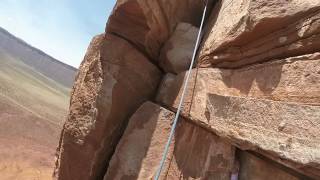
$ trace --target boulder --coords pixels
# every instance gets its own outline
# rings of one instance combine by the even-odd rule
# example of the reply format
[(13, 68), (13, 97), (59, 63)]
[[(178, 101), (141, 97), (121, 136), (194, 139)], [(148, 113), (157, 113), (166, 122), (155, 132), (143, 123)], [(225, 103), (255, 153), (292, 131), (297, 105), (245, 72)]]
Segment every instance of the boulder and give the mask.
[[(320, 155), (317, 151), (317, 145), (320, 141), (317, 137), (319, 126), (320, 88), (317, 82), (320, 82), (320, 53), (316, 53), (307, 55), (284, 59), (234, 70), (210, 68), (201, 68), (193, 70), (190, 82), (187, 89), (186, 98), (183, 105), (182, 115), (187, 118), (213, 131), (218, 135), (226, 138), (242, 149), (249, 149), (254, 151), (263, 150), (259, 152), (275, 160), (310, 176), (319, 176), (319, 169), (316, 168), (319, 161)], [(157, 100), (172, 110), (176, 110), (181, 96), (183, 82), (185, 74), (183, 73), (177, 76), (175, 81), (170, 83), (161, 90), (162, 94), (167, 94)], [(223, 102), (228, 102), (235, 104), (236, 100), (231, 98), (239, 98), (243, 101), (237, 103), (241, 109), (232, 109), (232, 105), (223, 107), (221, 106), (213, 107), (208, 105), (216, 102), (220, 96)], [(241, 118), (236, 120), (221, 117), (221, 122), (227, 123), (219, 126), (215, 122), (219, 119), (213, 111), (218, 107), (224, 110), (226, 116), (231, 118)], [(252, 107), (247, 106), (248, 116), (241, 111), (244, 107), (240, 106), (247, 100), (252, 102)], [(250, 119), (252, 114), (256, 114), (255, 120), (256, 124), (250, 124)], [(209, 94), (215, 94), (216, 99), (210, 100)], [(286, 130), (287, 125), (297, 126), (295, 128)], [(259, 112), (256, 105), (258, 103), (262, 103)], [(235, 122), (240, 123), (227, 126), (228, 122)], [(287, 148), (286, 144), (292, 141), (293, 145)], [(269, 111), (266, 107), (272, 107)], [(272, 111), (273, 108), (279, 111)], [(238, 111), (240, 114), (233, 114)], [(230, 98), (235, 101), (230, 102)], [(250, 137), (245, 139), (241, 137)]]
[(316, 52), (320, 50), (320, 11), (320, 1), (314, 0), (294, 0), (290, 1), (278, 0), (261, 1), (247, 0), (240, 0), (235, 2), (231, 0), (222, 0), (217, 4), (212, 12), (207, 29), (206, 37), (200, 55), (200, 66), (204, 67), (212, 65), (218, 67), (226, 67), (230, 68), (239, 67), (250, 64), (281, 58), (296, 56)]
[[(107, 173), (104, 180), (113, 180), (124, 179), (128, 180), (145, 179), (152, 179), (156, 173), (169, 135), (172, 121), (175, 115), (174, 113), (150, 102), (145, 102), (131, 118), (128, 126), (113, 156)], [(162, 173), (160, 179), (218, 179), (225, 180), (230, 179), (231, 172), (234, 160), (235, 148), (229, 144), (220, 140), (218, 137), (203, 129), (182, 119), (180, 119), (175, 135), (174, 139), (170, 147), (167, 159)]]
[(63, 129), (57, 154), (58, 154), (55, 172), (55, 178), (62, 180), (76, 179), (79, 180), (92, 180), (103, 177), (110, 158), (128, 121), (128, 119), (142, 103), (153, 96), (161, 77), (161, 73), (149, 60), (126, 41), (110, 34), (96, 36), (91, 43), (83, 62), (82, 63), (73, 88), (68, 117)]
[[(175, 28), (178, 22), (186, 22), (195, 25), (199, 25), (201, 20), (201, 16), (204, 6), (204, 0), (125, 0), (118, 0), (110, 17), (107, 24), (106, 32), (115, 34), (131, 42), (139, 49), (147, 54), (155, 61), (157, 61), (159, 56), (160, 51), (163, 44), (168, 39)], [(212, 4), (213, 0), (210, 0), (210, 4)]]
[(196, 42), (196, 40), (199, 29), (187, 23), (179, 23), (171, 36), (168, 41), (166, 41), (162, 49), (160, 54), (159, 63), (163, 70), (170, 73), (174, 73), (177, 74), (187, 70), (189, 68), (191, 61), (194, 49)]

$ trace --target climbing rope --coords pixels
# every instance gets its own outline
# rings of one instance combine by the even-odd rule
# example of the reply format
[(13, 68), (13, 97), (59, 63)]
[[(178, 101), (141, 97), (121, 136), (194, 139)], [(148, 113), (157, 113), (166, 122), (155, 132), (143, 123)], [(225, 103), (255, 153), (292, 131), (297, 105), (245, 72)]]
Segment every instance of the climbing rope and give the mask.
[(167, 158), (167, 156), (175, 131), (179, 117), (183, 103), (186, 91), (189, 81), (192, 69), (192, 68), (194, 65), (197, 52), (197, 51), (201, 37), (204, 21), (207, 9), (208, 1), (206, 1), (206, 2), (203, 13), (200, 27), (197, 38), (195, 47), (194, 48), (193, 54), (192, 58), (191, 63), (187, 72), (187, 74), (181, 97), (175, 118), (172, 125), (168, 140), (166, 144), (160, 164), (155, 177), (155, 180), (159, 180), (160, 175), (164, 165)]

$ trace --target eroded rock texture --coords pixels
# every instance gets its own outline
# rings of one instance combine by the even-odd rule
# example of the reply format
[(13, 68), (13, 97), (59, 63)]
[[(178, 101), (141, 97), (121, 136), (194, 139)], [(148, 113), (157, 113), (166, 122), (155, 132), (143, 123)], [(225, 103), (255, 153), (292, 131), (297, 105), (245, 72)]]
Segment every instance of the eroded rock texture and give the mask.
[(318, 131), (320, 127), (320, 106), (312, 106), (300, 105), (292, 103), (287, 103), (253, 99), (249, 98), (229, 97), (210, 94), (208, 99), (206, 111), (207, 118), (204, 122), (214, 131), (220, 136), (228, 139), (242, 149), (249, 150), (254, 150), (262, 153), (288, 165), (316, 176), (320, 176), (319, 171), (320, 158), (319, 143), (320, 141)]
[[(214, 5), (214, 1), (210, 1), (209, 7), (212, 11), (207, 19), (201, 46), (198, 51), (197, 66), (192, 71), (180, 119), (161, 179), (281, 179), (285, 180), (298, 179), (320, 179), (320, 130), (320, 43), (319, 39), (320, 25), (320, 2), (316, 0), (259, 0), (220, 0)], [(151, 179), (156, 173), (181, 95), (187, 67), (195, 38), (196, 30), (201, 18), (204, 2), (200, 0), (118, 0), (107, 24), (105, 35), (97, 36), (93, 41), (82, 64), (73, 89), (69, 115), (62, 134), (59, 148), (55, 177), (61, 180), (78, 179)]]
[[(168, 39), (175, 28), (178, 22), (186, 22), (195, 25), (199, 25), (205, 2), (201, 0), (118, 0), (113, 12), (109, 18), (106, 29), (107, 32), (116, 34), (124, 38), (137, 45), (137, 47), (148, 54), (154, 61), (158, 61), (159, 53), (164, 42)], [(209, 5), (214, 2), (210, 0)]]
[[(194, 70), (183, 107), (183, 115), (197, 123), (208, 128), (217, 134), (233, 141), (235, 145), (243, 149), (257, 151), (264, 150), (263, 154), (300, 171), (315, 177), (319, 176), (318, 164), (320, 155), (317, 147), (320, 141), (317, 137), (317, 133), (319, 130), (320, 111), (319, 107), (320, 101), (320, 87), (318, 82), (320, 82), (320, 64), (319, 53), (280, 60), (262, 64), (234, 70), (229, 70), (213, 68), (205, 68)], [(167, 107), (177, 108), (182, 89), (184, 74), (180, 74), (173, 80), (167, 81), (163, 80), (163, 87), (159, 92), (166, 95), (157, 98), (157, 101)], [(219, 102), (222, 97), (221, 102), (229, 104), (225, 106), (221, 104), (212, 105)], [(236, 123), (233, 127), (226, 125), (230, 123)], [(238, 103), (235, 102), (240, 99), (244, 100)], [(244, 112), (248, 107), (248, 115)], [(227, 123), (220, 126), (220, 122)], [(246, 102), (252, 105), (246, 106)], [(273, 100), (271, 101), (265, 101), (264, 99)], [(256, 125), (251, 124), (254, 120)], [(249, 139), (244, 138), (245, 135)], [(221, 122), (218, 119), (222, 118)], [(235, 97), (242, 97), (238, 99)]]
[(187, 23), (179, 23), (176, 28), (172, 35), (162, 48), (161, 51), (159, 59), (160, 63), (159, 63), (162, 68), (163, 69), (167, 72), (176, 74), (188, 70), (190, 65), (199, 29)]
[[(116, 151), (111, 160), (110, 166), (104, 179), (106, 180), (121, 179), (126, 179), (130, 180), (135, 179), (152, 179), (156, 172), (162, 155), (162, 151), (164, 148), (170, 131), (171, 123), (174, 118), (174, 113), (150, 102), (144, 103), (130, 119), (128, 126), (122, 138), (117, 147)], [(172, 147), (169, 153), (172, 154)], [(164, 168), (168, 168), (168, 164), (167, 166)]]
[(113, 149), (127, 123), (127, 119), (140, 105), (154, 94), (161, 74), (157, 68), (147, 60), (145, 56), (135, 49), (126, 41), (109, 34), (104, 35), (100, 35), (93, 39), (85, 58), (82, 64), (73, 89), (69, 115), (64, 127), (59, 148), (56, 175), (57, 179), (75, 179), (79, 180), (83, 179), (88, 180), (97, 178), (103, 174), (105, 169), (107, 160), (111, 157)]
[[(148, 102), (141, 106), (135, 114), (131, 118), (128, 126), (122, 138), (112, 159), (107, 173), (104, 179), (109, 180), (124, 179), (128, 180), (143, 179), (153, 179), (159, 165), (166, 142), (170, 132), (171, 123), (174, 118), (174, 113), (155, 104)], [(220, 140), (218, 137), (203, 129), (181, 119), (175, 135), (175, 138), (171, 146), (167, 160), (162, 174), (160, 179), (199, 179), (197, 178), (214, 179), (229, 180), (231, 175), (234, 160), (235, 148), (229, 144)]]
[(279, 58), (302, 55), (315, 52), (320, 50), (320, 42), (319, 38), (320, 26), (319, 16), (320, 10), (320, 2), (317, 0), (293, 0), (289, 1), (283, 0), (270, 0), (266, 1), (242, 0), (237, 1), (229, 0), (221, 0), (215, 7), (211, 16), (210, 24), (208, 28), (208, 33), (201, 52), (200, 59), (202, 67), (211, 64), (220, 67), (239, 67), (245, 65), (269, 60)]
[[(197, 114), (202, 114), (206, 106), (207, 93), (212, 93), (220, 95), (248, 97), (252, 97), (272, 100), (277, 101), (283, 101), (316, 105), (320, 105), (320, 90), (319, 86), (320, 78), (320, 53), (314, 53), (301, 56), (279, 59), (265, 63), (237, 69), (202, 68), (193, 70), (186, 95), (184, 110), (188, 113), (191, 107), (190, 105), (192, 102), (192, 107)], [(185, 77), (185, 73), (180, 73), (173, 81), (173, 76), (164, 79), (159, 91), (164, 95), (158, 96), (157, 101), (170, 107), (177, 107), (182, 90), (182, 86)]]

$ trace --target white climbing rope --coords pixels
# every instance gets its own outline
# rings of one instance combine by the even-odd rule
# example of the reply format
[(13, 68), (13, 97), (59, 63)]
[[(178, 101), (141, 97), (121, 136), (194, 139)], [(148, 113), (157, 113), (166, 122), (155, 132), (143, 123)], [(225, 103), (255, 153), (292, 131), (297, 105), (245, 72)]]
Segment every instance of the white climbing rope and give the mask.
[(195, 60), (196, 55), (200, 40), (205, 17), (207, 9), (208, 1), (206, 1), (206, 2), (203, 13), (200, 27), (197, 38), (196, 43), (193, 54), (190, 66), (189, 67), (189, 71), (188, 69), (187, 74), (181, 97), (175, 118), (172, 125), (168, 140), (166, 144), (160, 164), (155, 177), (155, 180), (159, 180), (160, 175), (166, 160), (167, 156), (173, 137), (177, 124), (181, 110), (183, 103), (186, 91), (189, 82), (190, 74), (191, 76), (192, 67), (194, 66)]

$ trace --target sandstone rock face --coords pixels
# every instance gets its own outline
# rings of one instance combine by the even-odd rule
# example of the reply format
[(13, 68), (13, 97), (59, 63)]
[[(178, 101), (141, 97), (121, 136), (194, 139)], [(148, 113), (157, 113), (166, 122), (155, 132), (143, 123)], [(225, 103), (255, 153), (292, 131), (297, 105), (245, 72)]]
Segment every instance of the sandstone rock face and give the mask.
[(173, 156), (170, 163), (170, 167), (167, 171), (167, 175), (165, 179), (173, 179), (171, 180), (180, 179), (209, 179), (230, 180), (233, 168), (235, 152), (235, 147), (215, 135), (196, 125), (187, 121), (182, 120), (179, 126), (176, 131)]
[(239, 180), (268, 180), (272, 177), (273, 180), (298, 180), (301, 179), (281, 169), (277, 166), (276, 165), (269, 162), (244, 151), (241, 151), (239, 156), (240, 161), (240, 165)]
[[(317, 145), (320, 141), (317, 137), (319, 121), (320, 88), (318, 82), (320, 82), (319, 66), (320, 64), (319, 53), (314, 54), (279, 60), (272, 62), (234, 70), (227, 70), (211, 68), (206, 68), (194, 70), (187, 92), (182, 114), (186, 117), (214, 131), (220, 136), (224, 136), (233, 140), (235, 145), (244, 149), (256, 150), (261, 149), (268, 150), (263, 154), (268, 154), (276, 160), (280, 161), (288, 166), (293, 167), (314, 177), (314, 172), (319, 172), (312, 163), (317, 164), (320, 156)], [(225, 124), (220, 127), (215, 123), (218, 118), (212, 112), (219, 106), (215, 107), (209, 106), (210, 102), (208, 94), (213, 94), (225, 96), (236, 96), (246, 99), (249, 97), (264, 99), (276, 100), (265, 104), (261, 104), (261, 111), (257, 117), (256, 126), (249, 130), (250, 116), (243, 117), (243, 112), (236, 114), (232, 114), (238, 110), (233, 109), (231, 105), (235, 103), (226, 97), (222, 102), (229, 102), (232, 104), (224, 107), (226, 117), (220, 120), (225, 123), (232, 122), (240, 122), (238, 124), (234, 124), (233, 129)], [(184, 77), (184, 73), (176, 76), (176, 81), (167, 84), (160, 92), (167, 95), (157, 99), (161, 103), (173, 110), (178, 106)], [(281, 101), (309, 104), (313, 106), (293, 105), (284, 103), (283, 108), (287, 111), (282, 111), (280, 106), (273, 106)], [(257, 113), (257, 105), (261, 100), (252, 101), (252, 107), (248, 107), (251, 115)], [(264, 112), (266, 106), (274, 107), (276, 111), (268, 113)], [(296, 131), (286, 126), (290, 123), (297, 128)], [(260, 135), (256, 136), (255, 130), (261, 130)], [(240, 118), (236, 120), (227, 119), (227, 117)], [(240, 138), (244, 136), (251, 138), (244, 140)], [(238, 104), (241, 108), (244, 101)], [(288, 143), (293, 145), (286, 146)], [(217, 102), (214, 99), (212, 103)], [(244, 125), (240, 123), (243, 120)], [(281, 159), (287, 159), (282, 162)], [(288, 161), (294, 161), (293, 164)]]
[[(220, 95), (263, 98), (278, 101), (284, 101), (308, 104), (316, 105), (320, 105), (320, 90), (318, 82), (320, 82), (320, 53), (315, 53), (306, 55), (282, 59), (266, 63), (233, 70), (213, 68), (201, 68), (193, 70), (186, 95), (184, 106), (185, 113), (189, 112), (191, 107), (190, 104), (192, 103), (193, 112), (197, 112), (203, 116), (206, 105), (207, 93), (212, 93)], [(171, 80), (161, 86), (159, 91), (163, 96), (156, 98), (158, 102), (174, 108), (178, 106), (178, 101), (179, 101), (184, 81), (185, 73), (181, 73), (173, 80)]]
[[(140, 107), (134, 115), (130, 118), (128, 126), (121, 140), (118, 145), (115, 153), (112, 158), (108, 171), (104, 179), (109, 180), (125, 179), (129, 180), (140, 179), (152, 179), (156, 172), (161, 160), (162, 152), (165, 146), (169, 133), (170, 133), (171, 123), (174, 118), (174, 113), (150, 102), (146, 102)], [(172, 155), (172, 147), (169, 154)], [(168, 165), (168, 160), (166, 164)]]
[[(128, 180), (143, 179), (152, 179), (156, 172), (159, 165), (166, 142), (170, 132), (171, 122), (174, 118), (174, 113), (152, 103), (148, 102), (141, 106), (135, 114), (131, 118), (128, 126), (123, 137), (120, 142), (110, 164), (108, 171), (104, 179), (107, 180), (113, 180), (124, 179)], [(229, 144), (222, 141), (217, 137), (203, 129), (181, 119), (175, 135), (175, 137), (170, 149), (168, 157), (161, 179), (177, 179), (181, 178), (186, 179), (230, 179), (234, 158), (234, 150), (236, 149)]]
[(84, 60), (81, 65), (73, 90), (69, 115), (63, 130), (58, 151), (58, 157), (55, 175), (57, 179), (66, 180), (72, 179), (83, 180), (95, 179), (102, 176), (104, 172), (112, 152), (127, 122), (127, 118), (146, 100), (154, 94), (161, 75), (160, 71), (153, 65), (148, 60), (145, 56), (133, 48), (129, 43), (122, 39), (107, 33), (106, 35), (100, 35), (93, 39)]
[(315, 177), (320, 176), (319, 172), (320, 158), (320, 140), (319, 136), (320, 120), (320, 106), (310, 106), (264, 100), (260, 100), (248, 98), (230, 97), (221, 96), (211, 94), (209, 97), (206, 110), (206, 119), (199, 120), (205, 124), (217, 134), (221, 137), (225, 137), (242, 149), (247, 149), (261, 152), (265, 155), (277, 160), (282, 161), (293, 168), (310, 174)]
[(196, 41), (197, 36), (199, 29), (187, 23), (179, 23), (176, 28), (174, 32), (170, 38), (164, 45), (161, 51), (159, 60), (160, 65), (166, 72), (175, 73), (175, 74), (180, 73), (187, 70), (189, 68), (191, 61)]
[[(270, 174), (275, 175), (274, 179), (297, 179), (305, 176), (320, 179), (320, 130), (320, 43), (319, 39), (320, 27), (320, 0), (259, 0), (223, 0), (217, 2), (206, 25), (205, 33), (198, 57), (199, 67), (193, 70), (183, 106), (182, 113), (169, 153), (161, 179), (228, 179), (232, 178), (249, 179), (268, 179)], [(58, 179), (102, 179), (108, 180), (127, 179), (152, 179), (156, 172), (169, 134), (174, 113), (181, 97), (185, 74), (180, 72), (187, 69), (195, 42), (196, 28), (199, 24), (204, 4), (203, 0), (118, 0), (107, 24), (106, 33), (94, 39), (82, 64), (73, 90), (69, 117), (65, 125), (58, 150), (57, 168), (55, 174)], [(240, 163), (236, 160), (235, 147), (241, 148)], [(264, 158), (258, 159), (241, 151), (247, 150)], [(160, 84), (161, 73), (156, 66), (159, 66), (167, 73)], [(270, 165), (268, 161), (275, 161), (281, 164), (281, 168)], [(156, 102), (167, 109), (148, 101), (154, 98), (157, 91)], [(214, 2), (210, 0), (209, 9)]]
[(320, 25), (320, 2), (316, 0), (302, 0), (282, 1), (274, 0), (264, 1), (242, 0), (234, 2), (231, 0), (223, 0), (216, 5), (211, 16), (210, 24), (207, 29), (208, 33), (200, 55), (201, 66), (207, 66), (210, 64), (220, 67), (238, 67), (249, 64), (279, 58), (301, 55), (315, 52), (320, 50), (320, 43), (319, 39)]
[[(157, 1), (151, 0), (118, 0), (110, 17), (106, 28), (106, 32), (113, 33), (118, 35), (128, 40), (134, 44), (140, 49), (145, 52), (156, 62), (162, 45), (170, 36), (178, 22), (187, 22), (197, 26), (200, 22), (201, 16), (204, 6), (204, 2), (201, 0), (161, 0)], [(209, 4), (212, 4), (211, 0)]]

